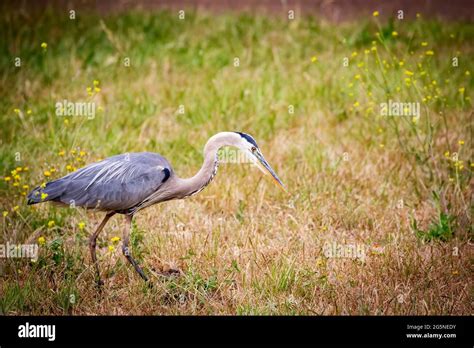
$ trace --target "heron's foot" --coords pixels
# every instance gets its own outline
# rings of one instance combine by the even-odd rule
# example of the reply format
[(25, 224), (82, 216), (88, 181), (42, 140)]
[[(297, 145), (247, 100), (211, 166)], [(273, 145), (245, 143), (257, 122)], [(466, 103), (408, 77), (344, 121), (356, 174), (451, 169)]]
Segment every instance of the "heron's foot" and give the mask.
[(180, 269), (178, 268), (169, 268), (168, 270), (164, 271), (164, 274), (170, 276), (180, 276), (185, 273)]
[(153, 268), (152, 269), (155, 274), (159, 276), (166, 277), (175, 278), (173, 277), (178, 277), (184, 274), (184, 273), (181, 269), (177, 268), (172, 268), (168, 267), (161, 270), (157, 270)]

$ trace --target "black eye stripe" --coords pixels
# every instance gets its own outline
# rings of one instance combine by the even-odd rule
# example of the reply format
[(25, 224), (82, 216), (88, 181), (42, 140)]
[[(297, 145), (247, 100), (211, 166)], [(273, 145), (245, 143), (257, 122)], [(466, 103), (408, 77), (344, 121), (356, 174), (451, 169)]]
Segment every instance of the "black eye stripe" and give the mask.
[(245, 133), (237, 132), (235, 133), (237, 133), (243, 138), (247, 141), (253, 145), (257, 148), (258, 148), (258, 146), (253, 138), (249, 135)]

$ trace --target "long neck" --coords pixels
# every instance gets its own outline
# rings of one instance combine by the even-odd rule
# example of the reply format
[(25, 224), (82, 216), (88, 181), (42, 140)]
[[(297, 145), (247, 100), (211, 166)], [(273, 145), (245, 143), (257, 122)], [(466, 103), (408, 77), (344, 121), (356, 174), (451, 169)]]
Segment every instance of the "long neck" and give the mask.
[(227, 145), (224, 136), (217, 135), (210, 138), (204, 149), (204, 162), (197, 174), (190, 178), (183, 179), (179, 179), (180, 183), (180, 194), (184, 197), (193, 195), (204, 189), (212, 180), (216, 174), (219, 165), (218, 158), (218, 150), (223, 146)]

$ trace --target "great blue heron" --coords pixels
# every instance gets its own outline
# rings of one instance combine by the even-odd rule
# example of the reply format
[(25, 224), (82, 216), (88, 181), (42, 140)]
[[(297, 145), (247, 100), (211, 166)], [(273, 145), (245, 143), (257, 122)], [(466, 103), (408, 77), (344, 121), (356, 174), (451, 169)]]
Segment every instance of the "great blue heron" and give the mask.
[(89, 240), (89, 244), (92, 260), (95, 266), (98, 285), (102, 284), (96, 256), (96, 239), (110, 218), (115, 214), (124, 214), (126, 226), (123, 234), (122, 247), (123, 254), (145, 281), (149, 279), (131, 255), (129, 249), (129, 239), (133, 215), (138, 211), (154, 204), (174, 199), (181, 199), (196, 194), (205, 188), (215, 176), (218, 168), (218, 150), (225, 146), (233, 146), (244, 152), (251, 161), (255, 164), (265, 173), (269, 172), (276, 183), (284, 189), (284, 185), (263, 156), (255, 140), (248, 134), (237, 132), (220, 132), (209, 139), (204, 148), (204, 162), (197, 174), (190, 178), (183, 179), (177, 176), (167, 160), (159, 154), (147, 152), (123, 154), (110, 157), (99, 162), (91, 164), (61, 178), (37, 187), (28, 194), (28, 205), (49, 201), (107, 212), (105, 217)]

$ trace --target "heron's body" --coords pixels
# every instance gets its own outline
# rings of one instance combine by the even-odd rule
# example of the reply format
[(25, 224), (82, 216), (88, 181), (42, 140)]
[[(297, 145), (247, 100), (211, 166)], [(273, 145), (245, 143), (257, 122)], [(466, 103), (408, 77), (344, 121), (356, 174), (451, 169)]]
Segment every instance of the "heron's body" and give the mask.
[(37, 187), (28, 195), (28, 204), (34, 204), (49, 201), (70, 206), (103, 211), (107, 213), (105, 218), (90, 240), (92, 258), (96, 263), (95, 250), (95, 244), (97, 236), (105, 225), (110, 217), (117, 213), (126, 215), (127, 227), (123, 240), (123, 250), (125, 255), (144, 279), (147, 279), (128, 251), (128, 242), (132, 217), (138, 211), (155, 204), (173, 199), (181, 199), (198, 193), (210, 183), (216, 174), (218, 166), (218, 150), (224, 146), (234, 146), (251, 153), (258, 159), (273, 176), (277, 182), (281, 183), (276, 175), (261, 154), (254, 139), (247, 134), (234, 132), (221, 132), (210, 138), (204, 149), (204, 162), (201, 168), (195, 176), (186, 179), (178, 177), (167, 160), (159, 154), (147, 152), (133, 153), (127, 153), (110, 157), (102, 161), (88, 165), (62, 178), (49, 182), (45, 185)]
[(29, 204), (39, 203), (43, 201), (50, 201), (66, 205), (119, 213), (131, 214), (148, 205), (156, 196), (157, 192), (166, 191), (165, 186), (169, 179), (174, 175), (168, 161), (158, 154), (143, 152), (117, 155), (96, 163), (91, 164), (64, 177), (48, 183), (44, 188), (40, 187), (34, 190), (29, 196)]

